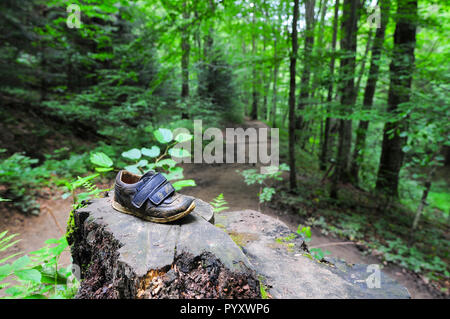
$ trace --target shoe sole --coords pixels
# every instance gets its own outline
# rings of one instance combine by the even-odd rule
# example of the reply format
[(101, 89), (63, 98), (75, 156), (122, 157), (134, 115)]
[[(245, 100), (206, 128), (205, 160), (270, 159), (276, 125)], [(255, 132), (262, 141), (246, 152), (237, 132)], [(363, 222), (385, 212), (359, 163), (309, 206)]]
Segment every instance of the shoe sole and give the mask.
[(144, 216), (138, 213), (132, 211), (113, 200), (112, 203), (112, 207), (117, 211), (137, 217), (143, 219), (147, 221), (159, 223), (166, 223), (174, 221), (182, 218), (186, 216), (194, 210), (196, 206), (194, 200), (191, 204), (188, 209), (182, 212), (172, 216), (165, 218), (160, 218), (148, 216)]

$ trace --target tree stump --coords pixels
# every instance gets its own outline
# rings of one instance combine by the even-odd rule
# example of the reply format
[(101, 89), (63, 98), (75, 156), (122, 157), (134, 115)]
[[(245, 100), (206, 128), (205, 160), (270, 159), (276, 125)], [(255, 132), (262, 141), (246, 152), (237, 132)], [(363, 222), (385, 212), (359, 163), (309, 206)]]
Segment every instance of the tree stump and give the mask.
[(151, 223), (130, 215), (120, 213), (111, 208), (111, 197), (93, 200), (89, 205), (74, 212), (74, 229), (69, 238), (73, 261), (81, 270), (81, 285), (76, 298), (146, 298), (260, 298), (260, 288), (258, 279), (247, 258), (240, 249), (225, 232), (212, 224), (214, 217), (212, 206), (196, 198), (196, 208), (190, 215), (178, 221), (167, 224)]
[(349, 264), (344, 261), (331, 258), (325, 258), (320, 261), (312, 257), (304, 240), (301, 236), (293, 232), (282, 222), (259, 212), (250, 210), (245, 211), (223, 212), (216, 214), (216, 225), (225, 229), (229, 234), (241, 247), (271, 297), (284, 299), (307, 298), (318, 298), (373, 299), (398, 299), (411, 298), (408, 290), (383, 273), (378, 265)]
[(132, 216), (116, 212), (111, 206), (111, 198), (95, 199), (87, 206), (74, 212), (74, 229), (69, 238), (74, 264), (80, 265), (82, 282), (76, 298), (261, 298), (261, 293), (270, 298), (410, 298), (408, 291), (386, 275), (375, 265), (351, 265), (343, 261), (327, 258), (319, 261), (312, 257), (303, 238), (292, 231), (281, 221), (252, 210), (218, 213), (214, 216), (211, 206), (196, 198), (196, 208), (189, 216), (170, 224), (158, 224), (144, 221)]

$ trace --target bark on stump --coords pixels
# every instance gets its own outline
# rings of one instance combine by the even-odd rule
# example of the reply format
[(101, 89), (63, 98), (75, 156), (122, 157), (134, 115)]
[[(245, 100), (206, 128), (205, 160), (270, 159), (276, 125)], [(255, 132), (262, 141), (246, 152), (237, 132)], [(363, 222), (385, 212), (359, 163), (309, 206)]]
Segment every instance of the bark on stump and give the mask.
[(214, 214), (211, 206), (196, 198), (196, 208), (190, 215), (174, 223), (162, 224), (147, 222), (133, 216), (117, 212), (111, 206), (111, 197), (93, 200), (89, 205), (74, 212), (74, 228), (69, 237), (73, 261), (81, 270), (81, 285), (76, 298), (241, 298), (260, 298), (260, 288), (258, 279), (247, 258), (242, 251), (224, 231), (214, 226)]

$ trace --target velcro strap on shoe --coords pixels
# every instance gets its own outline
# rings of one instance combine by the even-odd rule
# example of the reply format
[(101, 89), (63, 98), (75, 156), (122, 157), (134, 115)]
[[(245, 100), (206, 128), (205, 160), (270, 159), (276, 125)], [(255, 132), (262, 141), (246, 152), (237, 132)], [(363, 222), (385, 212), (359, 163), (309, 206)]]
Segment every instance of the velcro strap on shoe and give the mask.
[(174, 187), (167, 180), (167, 182), (161, 185), (149, 196), (149, 200), (155, 205), (159, 205), (160, 204), (175, 191)]
[[(141, 208), (147, 199), (153, 194), (157, 192), (160, 188), (160, 186), (164, 185), (167, 181), (167, 180), (162, 174), (158, 173), (158, 174), (153, 175), (145, 184), (135, 195), (133, 198), (132, 203), (136, 208)], [(164, 199), (167, 198), (167, 194)], [(163, 201), (159, 201), (159, 203), (161, 202)]]

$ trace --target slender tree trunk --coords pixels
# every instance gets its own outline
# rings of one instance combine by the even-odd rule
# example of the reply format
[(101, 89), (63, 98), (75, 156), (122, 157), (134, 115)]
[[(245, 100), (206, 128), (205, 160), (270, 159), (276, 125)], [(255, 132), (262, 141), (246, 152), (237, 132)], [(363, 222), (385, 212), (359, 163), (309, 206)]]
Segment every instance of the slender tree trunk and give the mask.
[(189, 32), (187, 26), (187, 21), (190, 17), (190, 13), (187, 7), (187, 3), (185, 1), (183, 4), (183, 19), (185, 24), (182, 28), (181, 44), (182, 54), (181, 64), (182, 72), (182, 84), (181, 97), (184, 98), (189, 97), (189, 63), (190, 49)]
[(402, 137), (401, 133), (407, 131), (407, 119), (400, 119), (399, 112), (400, 114), (399, 105), (403, 103), (409, 102), (414, 65), (415, 58), (414, 53), (416, 42), (417, 9), (418, 5), (417, 0), (398, 0), (397, 23), (394, 35), (394, 44), (393, 55), (390, 67), (390, 84), (388, 100), (388, 112), (398, 120), (385, 123), (382, 146), (382, 150), (376, 186), (377, 191), (382, 192), (389, 196), (398, 197), (398, 192), (399, 174), (403, 163), (404, 153), (402, 149), (407, 140), (407, 137)]
[[(264, 86), (263, 109), (263, 117), (265, 120), (269, 120), (270, 111), (269, 110), (268, 102), (268, 98), (270, 87), (272, 73), (270, 68), (266, 65), (266, 61), (263, 70), (263, 76), (262, 78), (264, 82)], [(265, 23), (269, 24), (269, 17), (267, 5), (266, 1), (264, 0), (263, 3), (263, 9), (264, 13)], [(263, 47), (264, 52), (266, 51), (267, 43), (266, 31), (264, 31), (263, 34)], [(269, 75), (266, 74), (268, 73)]]
[[(385, 31), (389, 20), (390, 0), (380, 0), (380, 8), (381, 12), (380, 23), (380, 28), (377, 28), (375, 38), (373, 42), (371, 62), (370, 66), (368, 79), (365, 87), (363, 105), (365, 110), (370, 110), (372, 106), (379, 74), (379, 65), (385, 37)], [(369, 125), (369, 121), (365, 120), (360, 120), (356, 134), (356, 140), (352, 160), (351, 173), (353, 181), (358, 185), (360, 164), (363, 159), (367, 133)]]
[(324, 35), (325, 17), (327, 12), (328, 6), (328, 0), (324, 0), (320, 5), (320, 17), (319, 28), (317, 36), (317, 45), (314, 46), (314, 55), (318, 63), (315, 63), (314, 74), (311, 91), (311, 99), (315, 96), (316, 89), (320, 81), (320, 77), (323, 73), (321, 71), (321, 62), (323, 59), (324, 53), (323, 55), (324, 41)]
[(368, 36), (364, 53), (363, 57), (360, 62), (361, 66), (360, 67), (359, 74), (357, 80), (356, 87), (356, 91), (358, 94), (361, 82), (361, 81), (365, 71), (366, 62), (369, 52), (370, 47), (372, 43), (372, 39), (373, 35), (372, 29), (369, 29), (368, 34)]
[(292, 41), (292, 50), (290, 60), (290, 80), (289, 103), (289, 153), (290, 175), (290, 189), (294, 191), (297, 187), (296, 175), (295, 154), (295, 120), (296, 122), (295, 113), (295, 105), (296, 83), (296, 67), (298, 47), (298, 34), (297, 27), (299, 15), (299, 0), (294, 0), (293, 14), (292, 29), (292, 33), (291, 37)]
[(271, 117), (272, 127), (276, 128), (277, 126), (276, 122), (277, 104), (277, 83), (278, 77), (279, 65), (277, 53), (277, 36), (274, 32), (274, 66), (273, 71), (274, 69), (273, 80), (273, 104), (272, 108)]
[[(250, 116), (252, 120), (256, 120), (258, 117), (258, 101), (259, 95), (258, 97), (257, 76), (257, 68), (256, 63), (257, 62), (253, 61), (252, 82), (252, 107)], [(252, 56), (253, 60), (255, 59), (256, 55), (256, 33), (254, 29), (256, 27), (254, 27), (252, 31)], [(252, 22), (254, 26), (255, 24), (255, 11), (254, 9), (253, 14), (254, 12)]]
[[(424, 208), (427, 204), (427, 200), (432, 184), (432, 179), (434, 178), (435, 174), (436, 166), (433, 166), (424, 185), (425, 186), (420, 203), (416, 212), (414, 220), (411, 229), (409, 239), (409, 245), (413, 245), (412, 244), (414, 240), (414, 235)], [(433, 158), (435, 157), (434, 155)]]
[[(328, 86), (327, 103), (328, 103), (327, 112), (329, 113), (330, 109), (329, 105), (333, 99), (333, 86), (334, 80), (335, 58), (335, 53), (337, 41), (337, 30), (339, 15), (339, 0), (336, 0), (334, 9), (333, 32), (331, 52), (330, 68), (330, 78)], [(325, 120), (324, 136), (322, 146), (320, 158), (320, 170), (326, 170), (329, 154), (329, 148), (331, 144), (331, 137), (330, 133), (331, 125), (331, 119), (327, 116)]]
[[(244, 97), (244, 116), (248, 116), (249, 114), (248, 110), (249, 102), (250, 102), (248, 96), (247, 92), (245, 92)], [(244, 57), (247, 56), (247, 50), (246, 45), (244, 37), (242, 40), (242, 52)], [(244, 73), (244, 84), (245, 82), (247, 87), (248, 79), (247, 73)]]
[[(355, 68), (355, 62), (357, 43), (357, 29), (359, 0), (344, 0), (343, 14), (341, 34), (341, 48), (344, 52), (345, 56), (341, 58), (340, 64), (341, 80), (341, 87), (340, 91), (341, 97), (340, 103), (344, 115), (349, 116), (351, 113), (356, 100), (356, 93), (354, 84)], [(339, 119), (339, 136), (337, 160), (330, 193), (330, 197), (337, 199), (338, 183), (348, 183), (350, 179), (349, 161), (350, 157), (352, 134), (352, 121), (347, 119)]]
[[(314, 44), (314, 14), (315, 0), (304, 0), (305, 8), (305, 18), (306, 22), (305, 35), (304, 51), (303, 60), (303, 69), (300, 86), (300, 92), (298, 108), (299, 110), (303, 110), (306, 106), (310, 91), (311, 64), (311, 60), (312, 52)], [(304, 129), (304, 121), (302, 116), (299, 116), (297, 123), (297, 129)], [(306, 132), (300, 134), (304, 138)]]

